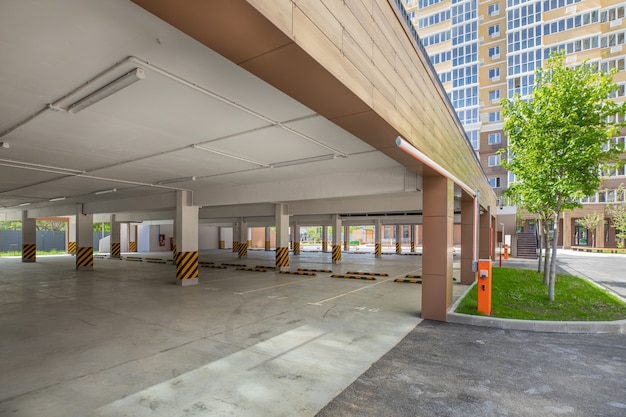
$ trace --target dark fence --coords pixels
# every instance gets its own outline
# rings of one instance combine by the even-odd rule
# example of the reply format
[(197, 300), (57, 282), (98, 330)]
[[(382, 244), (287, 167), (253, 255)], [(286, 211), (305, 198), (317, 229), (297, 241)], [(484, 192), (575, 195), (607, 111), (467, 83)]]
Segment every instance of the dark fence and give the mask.
[[(65, 232), (53, 231), (36, 231), (36, 247), (38, 251), (49, 251), (56, 250), (62, 252), (66, 250), (66, 236)], [(0, 230), (0, 252), (13, 252), (17, 255), (21, 253), (22, 247), (22, 230)], [(101, 238), (109, 235), (111, 233), (94, 232), (93, 239), (93, 244), (94, 250), (98, 250), (98, 243)]]

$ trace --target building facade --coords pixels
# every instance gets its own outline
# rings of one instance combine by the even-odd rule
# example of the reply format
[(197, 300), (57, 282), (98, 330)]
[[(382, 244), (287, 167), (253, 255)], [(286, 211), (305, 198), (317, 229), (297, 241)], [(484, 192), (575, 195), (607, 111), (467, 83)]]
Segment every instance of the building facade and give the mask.
[[(622, 102), (626, 93), (626, 46), (626, 2), (612, 0), (403, 0), (444, 87), (462, 122), (500, 204), (506, 206), (502, 193), (516, 178), (501, 166), (498, 150), (507, 146), (507, 139), (503, 131), (501, 99), (518, 93), (525, 97), (530, 94), (535, 82), (534, 73), (548, 58), (552, 51), (565, 51), (567, 64), (576, 65), (586, 60), (606, 71), (615, 68), (620, 70), (613, 79), (620, 86), (614, 98)], [(624, 202), (624, 196), (616, 192), (620, 184), (626, 183), (626, 167), (616, 167), (605, 172), (605, 179), (597, 194), (584, 200), (582, 209), (565, 213), (560, 244), (566, 247), (592, 245), (588, 231), (577, 224), (576, 220), (592, 212), (605, 213), (607, 203)], [(605, 214), (605, 222), (595, 233), (598, 237), (593, 244), (599, 247), (614, 247), (618, 245), (611, 219)], [(529, 222), (522, 218), (516, 220), (516, 229), (529, 229)], [(605, 146), (624, 145), (625, 137), (620, 135)]]

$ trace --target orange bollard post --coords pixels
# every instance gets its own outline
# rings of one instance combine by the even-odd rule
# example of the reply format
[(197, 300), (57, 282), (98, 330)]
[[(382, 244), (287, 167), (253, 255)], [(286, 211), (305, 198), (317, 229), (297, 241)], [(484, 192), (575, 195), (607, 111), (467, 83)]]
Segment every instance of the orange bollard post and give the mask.
[(508, 244), (504, 244), (504, 259), (507, 260), (508, 260), (508, 252), (509, 248)]
[(477, 311), (486, 315), (491, 315), (491, 305), (492, 283), (492, 265), (491, 260), (481, 259), (483, 260), (478, 260), (478, 270), (479, 276), (477, 284), (478, 288), (478, 300)]

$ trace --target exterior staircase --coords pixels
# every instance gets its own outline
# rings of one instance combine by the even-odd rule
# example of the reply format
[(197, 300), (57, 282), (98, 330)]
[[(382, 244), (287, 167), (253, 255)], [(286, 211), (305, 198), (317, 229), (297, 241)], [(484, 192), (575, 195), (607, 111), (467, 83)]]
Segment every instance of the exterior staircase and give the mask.
[(517, 233), (517, 257), (527, 259), (537, 259), (537, 238), (535, 232), (527, 232), (525, 233)]

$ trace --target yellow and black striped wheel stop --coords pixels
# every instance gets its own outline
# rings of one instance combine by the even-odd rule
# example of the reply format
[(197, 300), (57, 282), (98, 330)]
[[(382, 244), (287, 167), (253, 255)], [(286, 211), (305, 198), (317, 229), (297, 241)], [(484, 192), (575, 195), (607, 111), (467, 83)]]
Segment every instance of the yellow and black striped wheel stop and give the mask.
[(279, 271), (280, 274), (298, 275), (315, 276), (316, 276), (316, 273), (314, 272), (300, 271)]
[(334, 274), (330, 276), (332, 277), (330, 278), (339, 278), (348, 279), (367, 280), (375, 280), (377, 279), (373, 276), (352, 275), (337, 274)]
[(284, 267), (288, 267), (289, 265), (289, 249), (286, 247), (278, 247), (280, 248), (276, 248), (276, 265), (274, 265), (278, 268)]
[(121, 244), (118, 242), (114, 242), (112, 243), (111, 244), (111, 251), (110, 256), (112, 257), (119, 258), (121, 254)]
[(76, 254), (76, 246), (77, 248), (76, 242), (70, 242), (72, 241), (68, 242), (68, 254)]
[(77, 251), (76, 264), (76, 269), (93, 269), (93, 247), (79, 247)]
[(198, 278), (199, 274), (198, 251), (191, 251), (189, 252), (178, 252), (177, 256), (176, 265), (176, 278), (179, 280), (193, 279)]
[(357, 275), (376, 276), (385, 277), (390, 275), (388, 273), (384, 273), (368, 272), (361, 272), (349, 271), (345, 274), (350, 275)]
[(35, 262), (36, 260), (36, 244), (23, 244), (22, 247), (22, 262)]
[(398, 278), (393, 281), (395, 282), (406, 283), (410, 283), (421, 284), (422, 282), (421, 278), (415, 279), (402, 278)]

